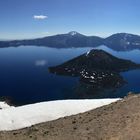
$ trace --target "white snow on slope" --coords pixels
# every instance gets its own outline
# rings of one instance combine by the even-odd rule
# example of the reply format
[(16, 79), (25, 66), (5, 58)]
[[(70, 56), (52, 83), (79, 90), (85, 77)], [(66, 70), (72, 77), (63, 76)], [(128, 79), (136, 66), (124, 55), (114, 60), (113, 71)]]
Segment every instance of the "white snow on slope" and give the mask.
[(107, 105), (120, 99), (92, 99), (90, 100), (65, 100), (55, 101), (45, 102), (33, 104), (17, 107), (12, 107), (5, 109), (0, 110), (0, 131), (7, 130), (5, 131), (11, 130), (15, 130), (23, 128), (32, 126), (32, 125), (44, 122), (55, 120), (62, 117), (69, 116), (85, 112), (96, 108), (105, 105)]
[(68, 33), (73, 36), (77, 34), (77, 32), (76, 31), (72, 31)]
[(0, 109), (3, 109), (11, 107), (5, 102), (0, 102)]
[(86, 56), (88, 56), (90, 52), (89, 50), (86, 54)]

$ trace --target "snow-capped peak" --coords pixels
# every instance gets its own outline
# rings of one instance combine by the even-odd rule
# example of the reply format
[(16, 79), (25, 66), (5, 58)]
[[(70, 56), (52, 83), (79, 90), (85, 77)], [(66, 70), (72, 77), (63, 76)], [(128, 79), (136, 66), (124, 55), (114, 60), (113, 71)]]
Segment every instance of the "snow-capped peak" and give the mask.
[(77, 31), (72, 31), (68, 33), (73, 36), (79, 33), (75, 32)]

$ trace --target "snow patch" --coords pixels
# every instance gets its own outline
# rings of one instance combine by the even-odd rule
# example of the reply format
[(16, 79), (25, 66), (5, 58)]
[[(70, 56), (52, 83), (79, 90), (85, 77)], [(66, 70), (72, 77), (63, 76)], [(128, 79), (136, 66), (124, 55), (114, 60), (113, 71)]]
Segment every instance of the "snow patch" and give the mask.
[(70, 32), (68, 33), (73, 36), (77, 34), (77, 32), (75, 31)]
[(0, 109), (5, 109), (11, 107), (5, 102), (0, 102)]
[(89, 50), (86, 54), (86, 56), (88, 56), (90, 52)]
[[(8, 107), (10, 108), (0, 110), (0, 131), (7, 131), (20, 129), (24, 128), (29, 127), (36, 124), (54, 120), (67, 116), (69, 116), (85, 112), (102, 106), (107, 105), (120, 99), (117, 99), (119, 98), (115, 99), (100, 99), (82, 100), (64, 100), (56, 101), (44, 102), (33, 104), (17, 107)], [(1, 103), (1, 105), (5, 105), (5, 103)]]

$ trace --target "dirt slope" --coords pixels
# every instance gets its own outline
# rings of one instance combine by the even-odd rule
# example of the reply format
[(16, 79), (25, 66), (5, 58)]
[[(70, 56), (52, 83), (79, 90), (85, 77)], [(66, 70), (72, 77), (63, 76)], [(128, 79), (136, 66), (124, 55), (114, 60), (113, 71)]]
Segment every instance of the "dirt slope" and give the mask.
[(113, 103), (107, 106), (102, 107), (85, 113), (73, 116), (60, 119), (55, 121), (44, 123), (37, 125), (24, 129), (16, 131), (8, 132), (0, 132), (0, 140), (140, 140), (140, 95), (134, 95), (123, 99), (123, 100)]

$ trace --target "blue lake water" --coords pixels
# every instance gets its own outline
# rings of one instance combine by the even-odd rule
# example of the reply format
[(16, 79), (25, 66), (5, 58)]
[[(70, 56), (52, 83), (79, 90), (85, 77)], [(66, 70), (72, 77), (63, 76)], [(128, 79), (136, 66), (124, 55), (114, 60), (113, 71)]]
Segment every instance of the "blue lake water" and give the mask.
[[(75, 88), (79, 83), (78, 78), (74, 78), (65, 76), (60, 76), (52, 74), (48, 72), (48, 67), (60, 64), (65, 61), (84, 53), (88, 51), (93, 48), (80, 48), (58, 49), (46, 47), (28, 46), (22, 46), (18, 47), (0, 48), (0, 97), (6, 96), (10, 97), (18, 104), (25, 104), (38, 102), (45, 101), (63, 99), (69, 99), (82, 98), (74, 92)], [(140, 70), (134, 70), (128, 72), (122, 73), (123, 77), (128, 83), (121, 88), (116, 91), (109, 93), (100, 93), (102, 94), (92, 96), (92, 98), (99, 98), (122, 97), (126, 95), (128, 91), (140, 92)], [(110, 49), (104, 46), (101, 46), (97, 48), (102, 49), (118, 57), (132, 60), (135, 62), (140, 63), (140, 50), (127, 51), (123, 52), (117, 52)]]

